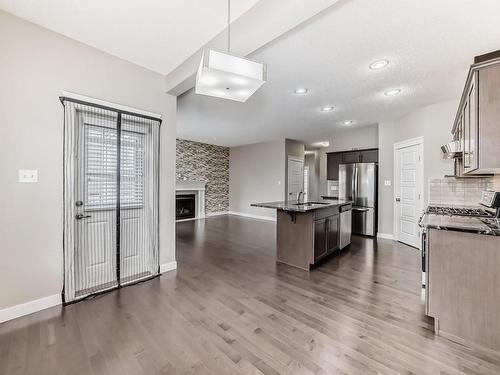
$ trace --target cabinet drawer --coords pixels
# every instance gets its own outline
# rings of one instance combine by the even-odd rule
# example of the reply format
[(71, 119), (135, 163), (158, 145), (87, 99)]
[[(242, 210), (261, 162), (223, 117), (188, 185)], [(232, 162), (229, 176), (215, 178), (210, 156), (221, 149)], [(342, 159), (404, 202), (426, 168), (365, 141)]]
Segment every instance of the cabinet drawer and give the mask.
[(321, 219), (334, 215), (339, 214), (339, 206), (335, 206), (333, 207), (326, 208), (322, 209), (319, 209), (314, 212), (314, 220), (318, 220)]

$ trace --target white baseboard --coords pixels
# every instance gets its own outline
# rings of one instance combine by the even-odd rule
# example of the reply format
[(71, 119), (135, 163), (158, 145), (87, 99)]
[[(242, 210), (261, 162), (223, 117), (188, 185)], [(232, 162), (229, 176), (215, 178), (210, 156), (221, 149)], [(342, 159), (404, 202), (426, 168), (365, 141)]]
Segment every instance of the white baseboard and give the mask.
[(160, 265), (160, 273), (163, 274), (163, 273), (177, 269), (177, 263), (176, 261), (172, 261), (172, 262), (165, 263)]
[(377, 233), (377, 237), (383, 239), (393, 240), (394, 238), (393, 239), (393, 234), (391, 234), (379, 233), (381, 232)]
[(276, 218), (267, 216), (257, 215), (239, 212), (230, 211), (228, 212), (230, 215), (234, 215), (246, 217), (250, 218), (263, 220), (276, 222)]
[(221, 211), (223, 212), (218, 212), (206, 213), (206, 217), (211, 217), (216, 216), (227, 215), (228, 213), (228, 211)]
[(17, 305), (0, 310), (0, 323), (2, 323), (22, 316), (31, 314), (51, 307), (57, 306), (62, 304), (62, 299), (61, 294), (56, 294), (49, 296), (45, 297)]

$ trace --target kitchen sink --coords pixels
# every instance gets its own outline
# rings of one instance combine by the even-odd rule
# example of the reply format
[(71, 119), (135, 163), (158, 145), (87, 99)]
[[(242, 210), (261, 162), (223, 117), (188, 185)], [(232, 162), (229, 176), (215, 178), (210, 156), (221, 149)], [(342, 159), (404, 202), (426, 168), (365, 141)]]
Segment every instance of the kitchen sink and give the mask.
[(297, 203), (293, 205), (297, 205), (306, 206), (321, 205), (326, 205), (330, 203), (322, 202), (305, 202), (303, 203)]

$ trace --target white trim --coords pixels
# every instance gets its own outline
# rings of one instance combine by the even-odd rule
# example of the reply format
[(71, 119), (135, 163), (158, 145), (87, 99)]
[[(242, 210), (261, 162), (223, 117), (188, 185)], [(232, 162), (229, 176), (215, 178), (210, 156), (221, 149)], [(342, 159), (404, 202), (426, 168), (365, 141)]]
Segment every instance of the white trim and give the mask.
[(418, 137), (417, 137), (398, 142), (397, 142), (393, 144), (394, 150), (412, 146), (422, 144), (423, 146), (424, 141), (424, 137), (422, 136)]
[[(422, 212), (424, 208), (424, 147), (424, 137), (422, 136), (417, 137), (394, 143), (393, 148), (393, 178), (394, 182), (393, 195), (393, 240), (398, 241), (398, 222), (397, 217), (396, 192), (396, 187), (398, 183), (396, 176), (398, 175), (397, 170), (398, 164), (396, 158), (396, 151), (408, 147), (415, 146), (419, 146), (420, 182), (420, 204), (419, 211)], [(420, 249), (421, 245), (419, 243), (418, 248)]]
[(34, 313), (51, 307), (57, 306), (62, 304), (61, 293), (53, 295), (34, 300), (21, 304), (13, 306), (0, 310), (0, 323), (1, 323), (20, 317)]
[(176, 261), (172, 261), (172, 262), (165, 263), (160, 265), (160, 273), (162, 274), (169, 271), (176, 270), (177, 268), (177, 263)]
[(218, 216), (226, 215), (230, 212), (226, 211), (221, 211), (223, 212), (216, 212), (206, 213), (206, 217), (209, 217)]
[(240, 212), (229, 211), (228, 214), (230, 215), (234, 215), (239, 216), (246, 217), (250, 218), (263, 220), (276, 222), (276, 218), (267, 216), (251, 214)]
[(155, 117), (161, 119), (163, 115), (156, 113), (147, 111), (119, 104), (107, 101), (78, 94), (67, 91), (62, 91), (62, 96), (91, 103), (108, 107), (114, 108), (120, 110), (131, 112), (151, 117)]
[(393, 234), (387, 234), (378, 232), (377, 234), (377, 238), (385, 239), (389, 240), (393, 240), (394, 238)]
[(182, 219), (176, 220), (176, 223), (181, 222), (192, 221), (201, 219), (203, 219), (198, 217), (197, 219), (196, 217), (194, 218)]

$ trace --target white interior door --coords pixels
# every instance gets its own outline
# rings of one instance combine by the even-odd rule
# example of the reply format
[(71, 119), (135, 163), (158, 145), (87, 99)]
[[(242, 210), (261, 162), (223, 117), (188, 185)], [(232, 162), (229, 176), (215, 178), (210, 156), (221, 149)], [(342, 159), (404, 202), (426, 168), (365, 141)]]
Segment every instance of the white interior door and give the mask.
[(304, 168), (304, 161), (298, 158), (290, 157), (288, 159), (288, 199), (296, 199), (299, 192), (303, 192), (304, 188), (304, 174), (303, 170)]
[(422, 148), (422, 143), (415, 144), (395, 146), (394, 154), (395, 160), (395, 184), (394, 188), (395, 196), (395, 218), (395, 239), (414, 247), (420, 248), (420, 231), (418, 226), (418, 222), (422, 208), (423, 193)]

